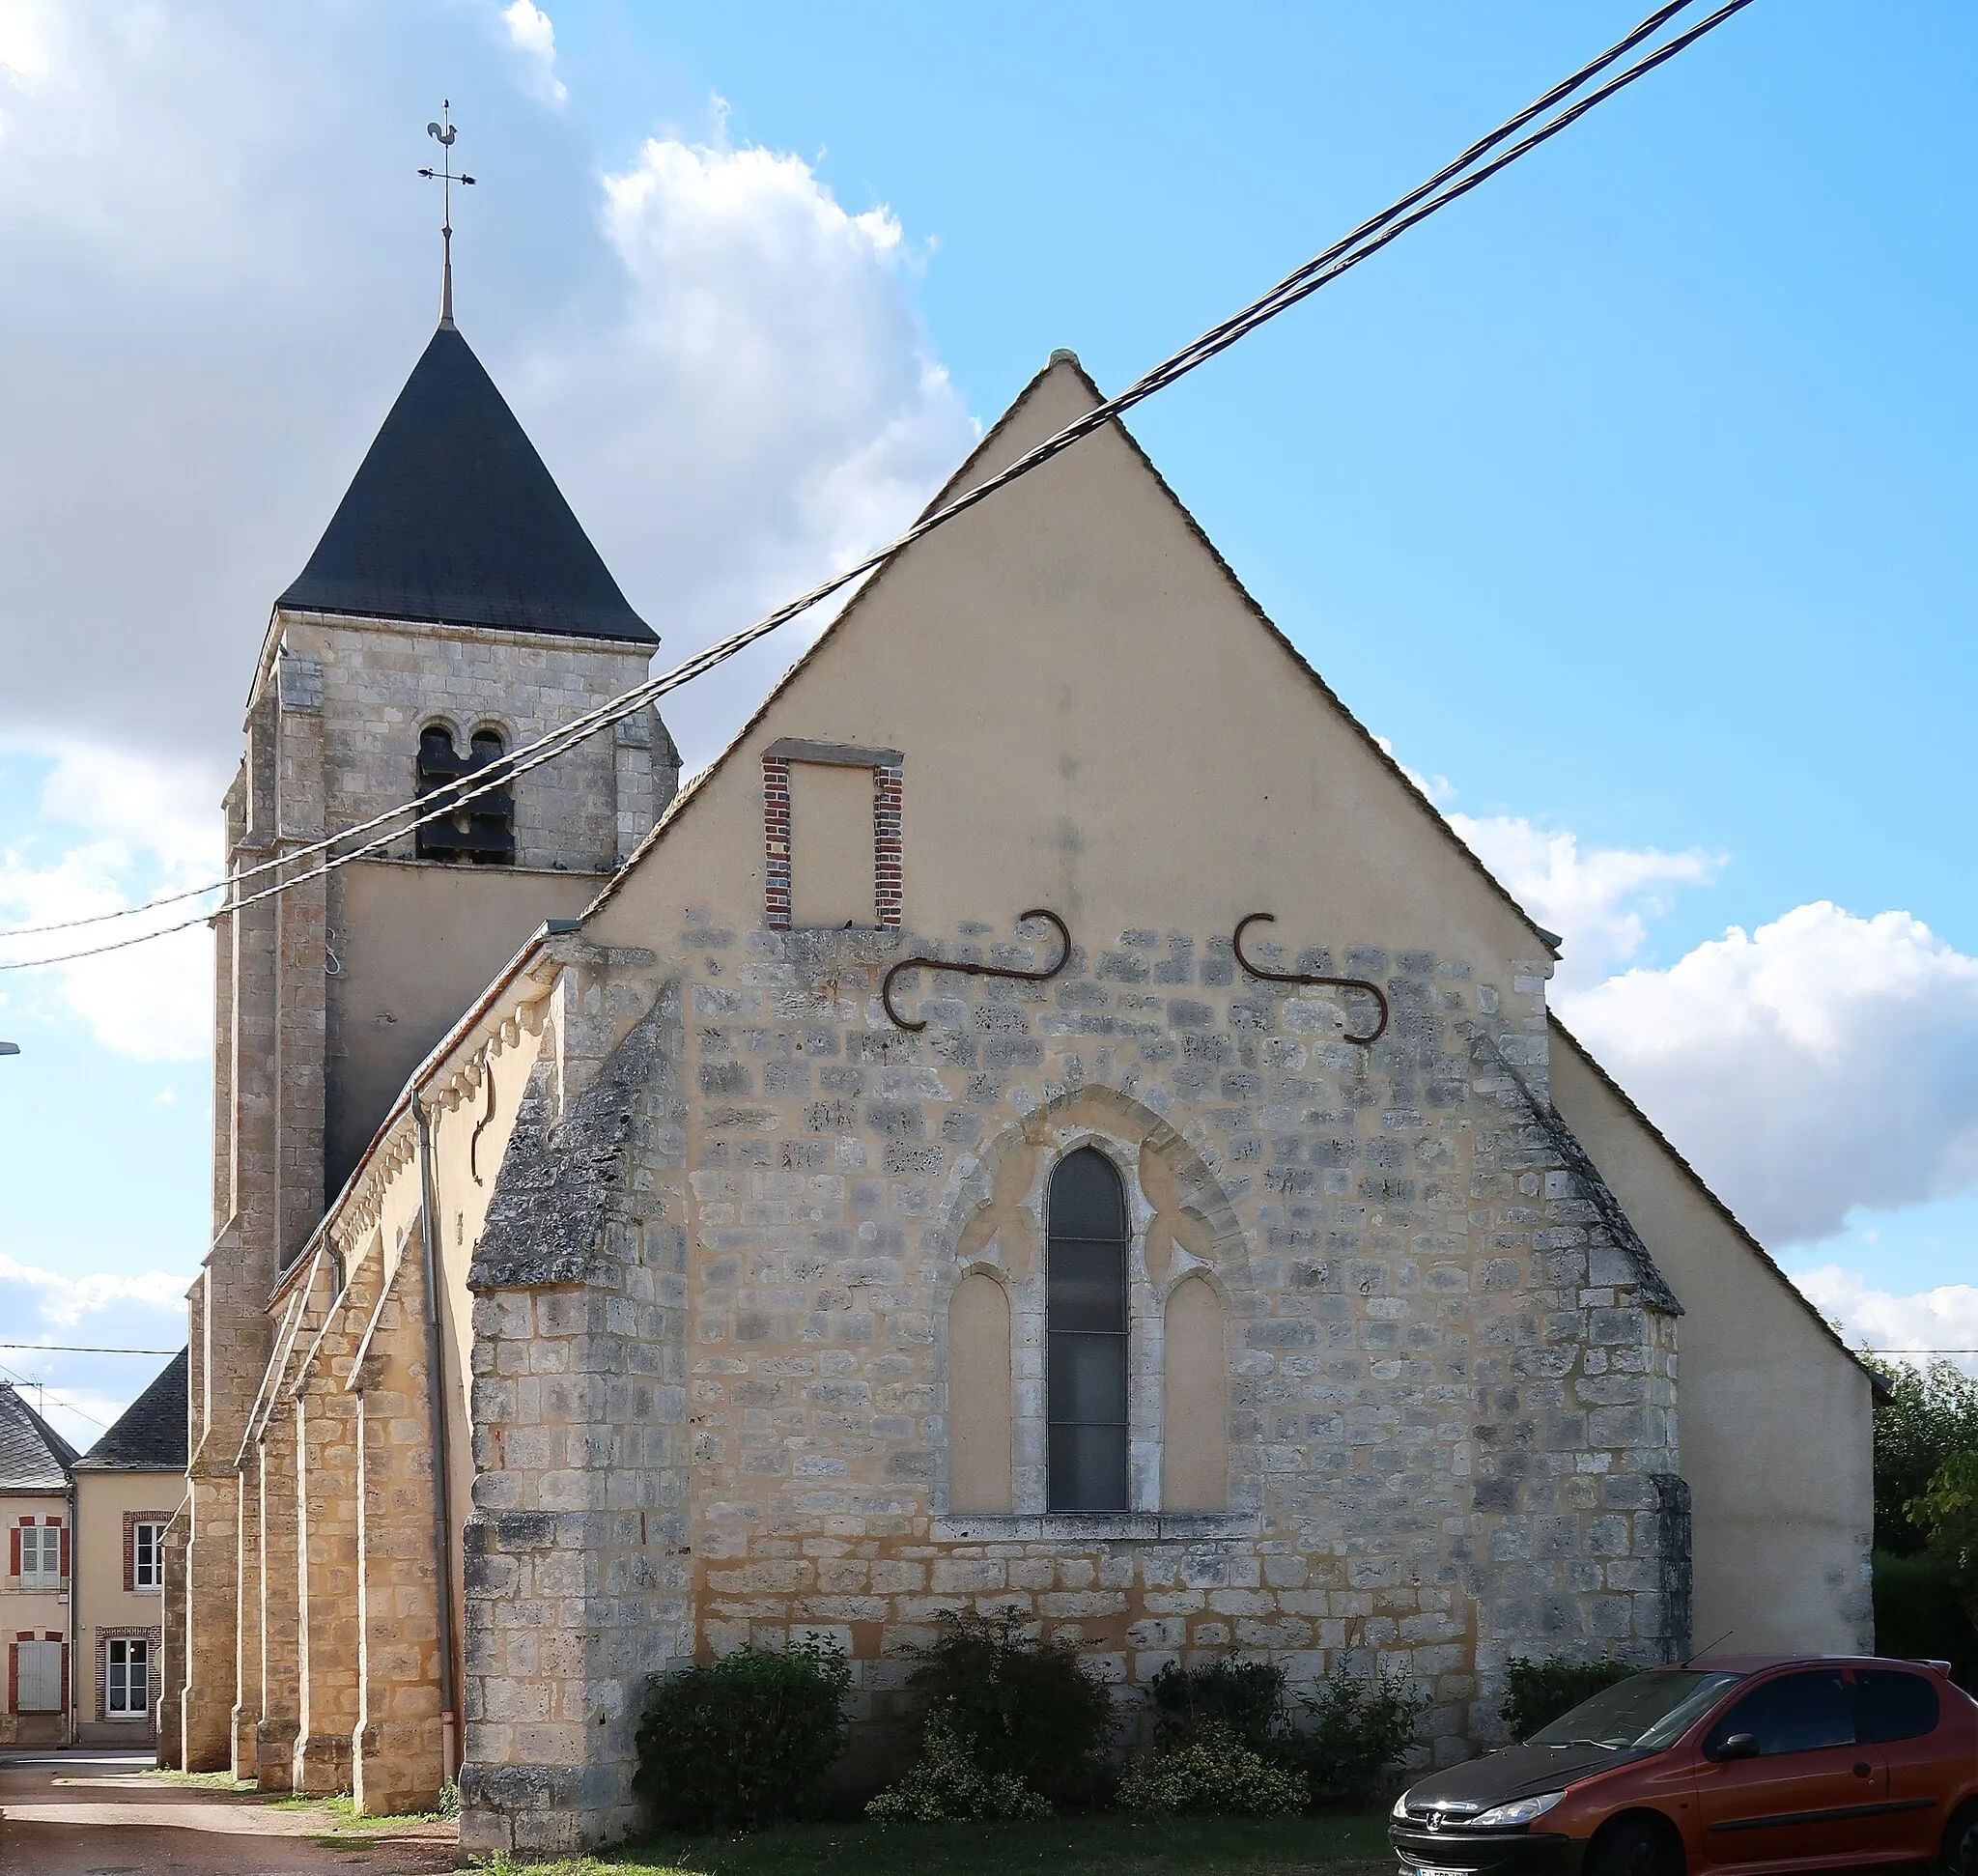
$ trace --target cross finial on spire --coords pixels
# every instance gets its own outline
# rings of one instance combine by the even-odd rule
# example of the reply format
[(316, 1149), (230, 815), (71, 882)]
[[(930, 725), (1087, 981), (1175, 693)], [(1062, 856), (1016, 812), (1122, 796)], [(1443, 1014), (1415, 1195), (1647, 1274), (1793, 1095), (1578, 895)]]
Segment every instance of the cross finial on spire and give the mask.
[(449, 99), (443, 101), (441, 121), (428, 123), (427, 133), (442, 146), (442, 163), (439, 169), (422, 168), (417, 172), (422, 178), (442, 181), (442, 286), (440, 327), (450, 329), (454, 327), (450, 251), (450, 185), (455, 180), (471, 186), (477, 180), (470, 175), (452, 171), (450, 167), (451, 148), (457, 138), (457, 128), (451, 124)]

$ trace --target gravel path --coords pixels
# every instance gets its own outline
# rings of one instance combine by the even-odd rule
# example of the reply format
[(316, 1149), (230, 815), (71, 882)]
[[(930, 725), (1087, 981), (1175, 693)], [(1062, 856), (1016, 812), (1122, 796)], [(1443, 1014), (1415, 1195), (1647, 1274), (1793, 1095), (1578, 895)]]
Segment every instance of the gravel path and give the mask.
[(142, 1757), (76, 1751), (0, 1754), (0, 1871), (15, 1876), (152, 1876), (152, 1872), (184, 1872), (186, 1876), (419, 1876), (455, 1868), (459, 1858), (451, 1829), (411, 1825), (384, 1839), (352, 1834), (330, 1840), (333, 1819), (320, 1808), (274, 1809), (253, 1797), (173, 1784), (142, 1776)]

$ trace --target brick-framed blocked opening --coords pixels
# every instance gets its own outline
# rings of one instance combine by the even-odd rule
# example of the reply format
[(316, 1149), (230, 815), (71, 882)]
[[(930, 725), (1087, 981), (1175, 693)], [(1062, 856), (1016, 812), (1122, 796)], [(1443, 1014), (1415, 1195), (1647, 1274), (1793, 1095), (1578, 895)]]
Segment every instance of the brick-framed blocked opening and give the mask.
[(764, 925), (773, 930), (790, 929), (793, 923), (793, 870), (802, 858), (793, 854), (791, 769), (793, 762), (870, 769), (873, 776), (873, 816), (874, 926), (897, 930), (902, 924), (904, 904), (903, 831), (903, 753), (899, 751), (782, 737), (762, 757), (764, 819)]

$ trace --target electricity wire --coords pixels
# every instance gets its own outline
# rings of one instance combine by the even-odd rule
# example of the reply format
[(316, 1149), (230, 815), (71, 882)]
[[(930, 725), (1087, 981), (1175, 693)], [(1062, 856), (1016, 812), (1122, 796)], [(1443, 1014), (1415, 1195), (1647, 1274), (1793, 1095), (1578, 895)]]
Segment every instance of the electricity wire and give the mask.
[[(236, 895), (226, 905), (133, 936), (47, 957), (0, 962), (0, 972), (45, 967), (100, 955), (184, 930), (318, 879), (499, 788), (725, 661), (782, 625), (870, 574), (907, 547), (941, 527), (1212, 358), (1563, 130), (1599, 103), (1653, 71), (1752, 2), (1733, 0), (1616, 75), (1480, 168), (1461, 172), (1656, 32), (1693, 0), (1670, 0), (1620, 41), (1477, 142), (1443, 169), (1277, 283), (1268, 292), (992, 476), (921, 520), (889, 544), (659, 677), (650, 678), (488, 766), (472, 788), (457, 784), (396, 806), (379, 815), (214, 882), (156, 897), (142, 906), (0, 932), (0, 942), (134, 916), (220, 891)], [(409, 815), (417, 817), (324, 864), (241, 897), (240, 882), (285, 868)]]
[(39, 1380), (21, 1376), (10, 1368), (0, 1367), (0, 1375), (6, 1375), (16, 1387), (34, 1387), (41, 1396), (42, 1406), (52, 1403), (103, 1431), (109, 1431), (108, 1425), (82, 1409), (65, 1397), (49, 1392), (44, 1384)]
[(52, 1352), (83, 1352), (97, 1354), (120, 1354), (156, 1356), (177, 1355), (183, 1349), (159, 1349), (51, 1344), (21, 1342), (0, 1342), (0, 1350)]

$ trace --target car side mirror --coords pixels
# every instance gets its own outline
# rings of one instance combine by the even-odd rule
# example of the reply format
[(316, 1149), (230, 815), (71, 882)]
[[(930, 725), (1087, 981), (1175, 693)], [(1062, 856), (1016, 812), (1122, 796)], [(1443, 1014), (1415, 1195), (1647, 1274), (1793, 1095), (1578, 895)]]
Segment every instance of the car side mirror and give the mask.
[(1725, 1737), (1709, 1749), (1707, 1756), (1714, 1761), (1730, 1761), (1759, 1756), (1761, 1750), (1759, 1739), (1750, 1732), (1741, 1732)]

